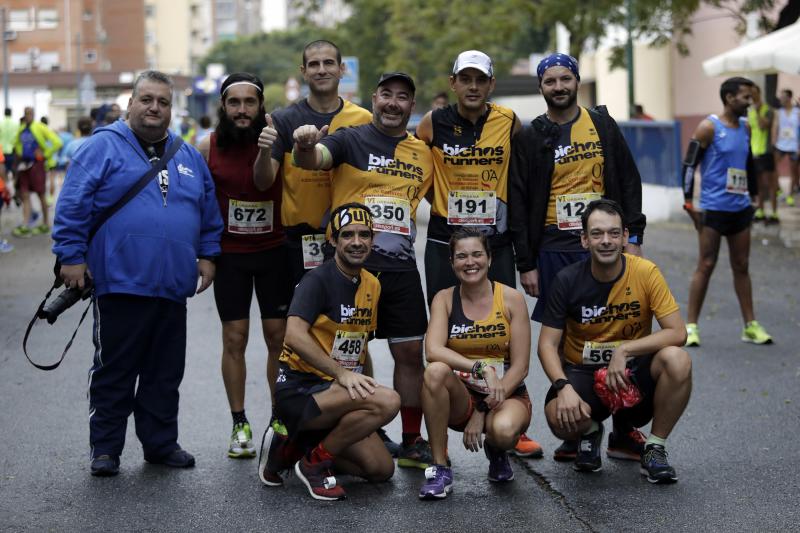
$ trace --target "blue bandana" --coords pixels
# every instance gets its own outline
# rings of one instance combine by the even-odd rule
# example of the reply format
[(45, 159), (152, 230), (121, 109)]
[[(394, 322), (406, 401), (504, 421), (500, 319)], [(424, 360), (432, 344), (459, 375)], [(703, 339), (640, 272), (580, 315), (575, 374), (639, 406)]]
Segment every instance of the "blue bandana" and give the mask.
[(552, 67), (559, 66), (568, 68), (575, 76), (578, 81), (580, 81), (580, 77), (578, 69), (578, 64), (576, 59), (569, 55), (560, 53), (554, 53), (541, 60), (537, 67), (537, 75), (541, 81), (541, 79), (546, 70)]

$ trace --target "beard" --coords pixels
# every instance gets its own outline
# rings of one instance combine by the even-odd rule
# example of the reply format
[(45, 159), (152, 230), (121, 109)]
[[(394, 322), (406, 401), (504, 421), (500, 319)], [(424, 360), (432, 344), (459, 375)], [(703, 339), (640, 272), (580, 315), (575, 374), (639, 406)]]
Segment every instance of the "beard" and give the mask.
[(253, 144), (257, 143), (259, 135), (266, 125), (266, 121), (264, 117), (265, 112), (262, 104), (257, 114), (248, 127), (242, 128), (236, 126), (235, 122), (230, 118), (221, 106), (218, 110), (218, 122), (215, 130), (217, 147), (222, 148), (230, 147), (243, 144)]
[(570, 94), (567, 100), (563, 103), (558, 103), (551, 97), (542, 95), (544, 98), (548, 107), (549, 108), (558, 109), (560, 110), (567, 109), (573, 105), (574, 105), (577, 99), (577, 93), (575, 92)]

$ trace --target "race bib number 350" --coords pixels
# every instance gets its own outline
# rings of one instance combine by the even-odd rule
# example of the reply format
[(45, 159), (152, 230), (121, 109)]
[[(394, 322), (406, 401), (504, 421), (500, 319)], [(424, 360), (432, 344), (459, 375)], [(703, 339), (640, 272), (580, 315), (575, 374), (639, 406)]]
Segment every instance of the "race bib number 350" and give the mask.
[(448, 192), (448, 224), (455, 225), (492, 225), (496, 223), (496, 194), (492, 191), (465, 191), (456, 190)]
[(748, 187), (746, 169), (728, 168), (727, 172), (726, 191), (735, 194), (748, 195)]
[(410, 219), (411, 213), (410, 202), (404, 199), (389, 197), (376, 197), (373, 196), (365, 198), (365, 203), (372, 213), (373, 219), (373, 230), (394, 233), (404, 235), (410, 235), (411, 231), (411, 223)]
[(362, 355), (365, 353), (367, 345), (367, 332), (354, 332), (337, 330), (334, 341), (331, 353), (331, 357), (346, 369), (360, 373), (362, 369), (360, 363)]
[(601, 342), (586, 341), (584, 344), (584, 348), (582, 354), (582, 363), (586, 365), (607, 365), (610, 361), (615, 348), (621, 344), (621, 341)]
[(556, 197), (556, 207), (557, 225), (560, 230), (572, 230), (581, 229), (581, 216), (590, 202), (601, 198), (600, 193), (583, 193), (581, 194), (574, 194), (560, 195)]
[(322, 247), (325, 241), (325, 234), (311, 234), (302, 236), (302, 245), (303, 263), (304, 269), (313, 269), (322, 264), (323, 260), (323, 254)]
[(261, 234), (273, 232), (273, 201), (252, 202), (242, 201), (231, 198), (229, 199), (228, 220), (228, 232), (234, 234)]

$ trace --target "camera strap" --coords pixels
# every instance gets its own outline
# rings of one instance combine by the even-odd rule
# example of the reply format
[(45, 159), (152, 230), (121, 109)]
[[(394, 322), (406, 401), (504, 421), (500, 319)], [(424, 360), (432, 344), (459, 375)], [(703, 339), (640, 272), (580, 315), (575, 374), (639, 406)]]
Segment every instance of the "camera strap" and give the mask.
[(47, 371), (55, 369), (60, 365), (71, 346), (81, 325), (83, 322), (94, 299), (90, 299), (90, 303), (83, 312), (78, 324), (73, 332), (71, 337), (65, 347), (58, 361), (49, 365), (45, 365), (39, 364), (33, 361), (27, 352), (27, 342), (33, 326), (39, 318), (48, 299), (54, 290), (60, 286), (60, 283), (54, 282), (53, 286), (49, 289), (41, 303), (39, 305), (36, 312), (28, 325), (24, 336), (22, 345), (24, 354), (30, 363), (38, 369)]
[[(159, 173), (164, 169), (180, 148), (184, 142), (181, 137), (175, 136), (171, 145), (162, 158), (155, 162), (147, 171), (119, 200), (100, 215), (88, 234), (87, 245), (91, 240), (104, 223), (142, 191), (147, 184)], [(54, 290), (62, 285), (60, 278), (60, 263), (57, 259), (54, 268), (56, 279), (52, 286), (48, 291), (28, 325), (23, 340), (23, 353), (32, 365), (41, 370), (53, 370), (60, 365), (75, 339), (77, 332), (84, 320), (92, 304), (93, 298), (83, 312), (79, 322), (59, 359), (56, 363), (48, 365), (42, 365), (33, 361), (27, 353), (27, 342), (33, 326), (40, 317), (48, 299)]]

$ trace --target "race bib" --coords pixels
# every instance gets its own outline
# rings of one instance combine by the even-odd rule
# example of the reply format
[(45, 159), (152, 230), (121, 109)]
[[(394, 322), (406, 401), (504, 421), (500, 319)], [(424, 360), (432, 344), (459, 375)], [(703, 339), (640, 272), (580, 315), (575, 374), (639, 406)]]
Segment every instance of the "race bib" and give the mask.
[(337, 330), (334, 341), (331, 353), (331, 357), (343, 367), (354, 372), (361, 373), (363, 369), (360, 363), (362, 355), (365, 353), (367, 345), (367, 332), (356, 332)]
[(582, 356), (582, 363), (585, 365), (606, 365), (610, 362), (614, 349), (621, 344), (621, 341), (601, 342), (585, 341)]
[[(466, 386), (475, 391), (484, 394), (488, 393), (488, 387), (485, 379), (477, 379), (470, 372), (454, 371), (455, 374), (464, 382)], [(488, 359), (483, 359), (487, 364), (487, 366), (491, 366), (495, 371), (499, 380), (504, 376), (505, 362), (503, 358), (490, 358)]]
[(229, 199), (228, 220), (228, 232), (234, 234), (263, 234), (273, 232), (273, 201), (268, 201), (252, 202), (242, 201), (231, 198)]
[(560, 230), (572, 230), (581, 229), (581, 216), (590, 202), (601, 198), (600, 193), (583, 193), (579, 194), (558, 195), (556, 198), (556, 207), (557, 225)]
[(732, 168), (728, 168), (727, 172), (726, 191), (730, 193), (746, 195), (748, 194), (748, 187), (746, 171), (742, 169)]
[(791, 140), (795, 139), (795, 133), (793, 128), (789, 127), (781, 127), (779, 133), (779, 138), (782, 139)]
[(453, 225), (494, 225), (496, 222), (496, 194), (492, 191), (461, 191), (457, 190), (448, 192), (448, 206), (447, 223)]
[(322, 247), (325, 241), (325, 234), (314, 234), (310, 235), (302, 235), (302, 243), (303, 265), (304, 269), (312, 269), (322, 264), (323, 260), (323, 254)]
[(365, 198), (365, 205), (370, 209), (373, 219), (373, 230), (406, 235), (410, 235), (411, 231), (411, 223), (410, 219), (411, 209), (409, 200), (391, 197), (376, 197), (372, 196)]

